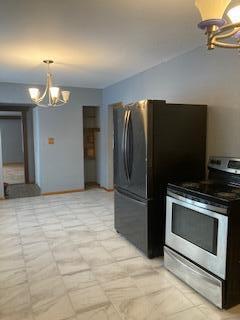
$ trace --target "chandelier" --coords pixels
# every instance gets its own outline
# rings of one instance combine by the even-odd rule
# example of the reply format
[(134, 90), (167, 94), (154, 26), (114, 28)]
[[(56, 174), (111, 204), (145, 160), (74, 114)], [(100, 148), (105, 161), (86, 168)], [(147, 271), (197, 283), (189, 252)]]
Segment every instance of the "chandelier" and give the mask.
[(35, 104), (40, 107), (56, 107), (61, 106), (65, 104), (69, 101), (70, 93), (69, 91), (60, 91), (60, 87), (54, 87), (53, 84), (53, 76), (50, 70), (50, 65), (54, 63), (54, 61), (52, 60), (44, 60), (43, 62), (48, 65), (47, 66), (47, 79), (46, 86), (45, 90), (41, 96), (40, 94), (40, 90), (37, 88), (29, 88), (29, 93), (31, 98), (34, 103)]
[[(200, 29), (204, 30), (207, 37), (207, 45), (209, 50), (214, 49), (215, 47), (230, 48), (240, 49), (240, 5), (233, 7), (227, 12), (226, 11), (227, 8), (231, 2), (231, 0), (196, 0), (195, 3), (200, 12), (202, 17), (202, 21), (197, 25)], [(226, 21), (223, 17), (226, 12), (229, 22)]]

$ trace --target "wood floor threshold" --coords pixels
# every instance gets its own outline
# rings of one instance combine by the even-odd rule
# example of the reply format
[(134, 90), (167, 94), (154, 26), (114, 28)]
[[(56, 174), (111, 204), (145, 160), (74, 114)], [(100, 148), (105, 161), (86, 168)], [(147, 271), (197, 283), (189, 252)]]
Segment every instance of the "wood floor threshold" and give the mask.
[[(67, 190), (54, 192), (50, 192), (42, 193), (41, 195), (45, 196), (54, 195), (64, 194), (71, 193), (83, 192), (87, 190), (85, 189), (74, 189), (72, 190)], [(113, 189), (108, 189), (104, 187), (97, 187), (104, 190), (107, 192), (112, 192), (115, 190)]]
[(7, 162), (2, 164), (4, 165), (2, 166), (24, 166), (24, 163), (22, 162), (14, 162), (10, 163), (12, 162), (8, 163)]
[(113, 192), (115, 190), (113, 189), (108, 189), (104, 187), (99, 187), (102, 189), (108, 192)]
[(82, 192), (86, 190), (84, 189), (75, 189), (71, 190), (67, 190), (54, 192), (50, 192), (42, 193), (41, 195), (45, 196), (52, 195), (57, 195), (62, 194), (73, 193)]

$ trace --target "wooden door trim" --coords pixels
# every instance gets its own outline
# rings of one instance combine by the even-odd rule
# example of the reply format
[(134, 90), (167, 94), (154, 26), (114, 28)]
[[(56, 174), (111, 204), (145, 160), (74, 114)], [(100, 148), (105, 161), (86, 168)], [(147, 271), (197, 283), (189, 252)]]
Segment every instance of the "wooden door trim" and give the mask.
[(28, 184), (30, 183), (29, 174), (29, 169), (28, 152), (28, 139), (27, 116), (27, 111), (22, 111), (22, 121), (23, 135), (23, 139), (24, 157), (24, 169), (25, 179), (25, 183)]

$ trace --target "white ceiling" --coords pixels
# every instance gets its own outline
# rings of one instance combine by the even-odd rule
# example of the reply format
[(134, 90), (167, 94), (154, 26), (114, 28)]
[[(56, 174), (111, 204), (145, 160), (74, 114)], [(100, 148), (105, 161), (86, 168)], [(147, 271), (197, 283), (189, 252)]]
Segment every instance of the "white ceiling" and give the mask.
[(34, 83), (45, 83), (45, 69), (41, 61), (49, 57), (54, 60), (53, 70), (56, 84), (76, 86), (102, 88), (163, 62), (203, 44), (204, 36), (198, 29), (196, 25), (200, 18), (198, 11), (195, 7), (194, 0), (67, 0), (1, 0), (0, 19), (0, 81), (7, 82)]

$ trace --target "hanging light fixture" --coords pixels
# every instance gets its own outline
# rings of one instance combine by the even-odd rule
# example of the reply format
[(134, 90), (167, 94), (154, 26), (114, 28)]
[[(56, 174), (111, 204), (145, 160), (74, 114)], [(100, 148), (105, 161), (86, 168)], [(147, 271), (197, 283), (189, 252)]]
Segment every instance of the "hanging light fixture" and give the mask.
[(207, 37), (207, 45), (209, 50), (213, 49), (216, 47), (231, 48), (240, 49), (240, 5), (236, 6), (232, 8), (227, 12), (227, 16), (230, 20), (229, 24), (223, 17), (227, 8), (231, 2), (231, 0), (196, 0), (195, 3), (200, 12), (202, 17), (202, 21), (198, 25), (199, 29), (205, 30)]
[(65, 104), (69, 101), (70, 93), (69, 91), (60, 91), (60, 87), (54, 87), (53, 84), (53, 76), (50, 70), (50, 64), (52, 64), (55, 62), (52, 60), (44, 60), (43, 62), (48, 65), (47, 66), (47, 80), (46, 87), (44, 92), (41, 96), (40, 94), (40, 90), (37, 88), (29, 88), (29, 93), (32, 100), (37, 106), (44, 107), (56, 107), (61, 106)]

